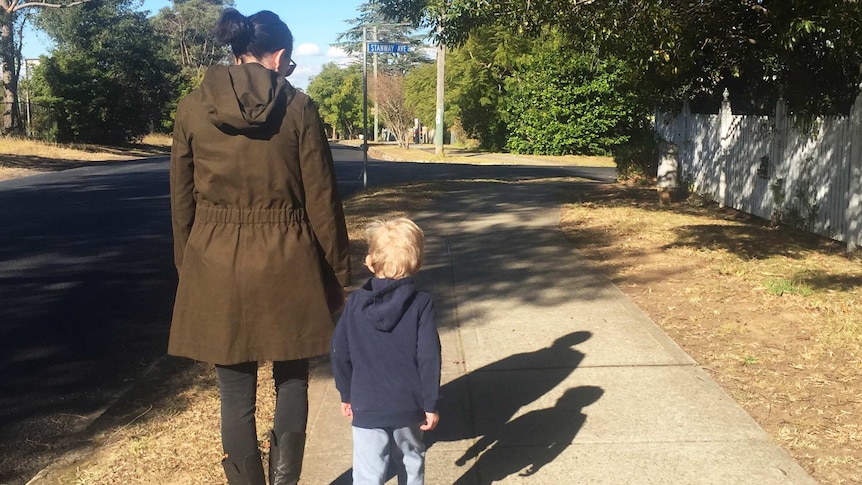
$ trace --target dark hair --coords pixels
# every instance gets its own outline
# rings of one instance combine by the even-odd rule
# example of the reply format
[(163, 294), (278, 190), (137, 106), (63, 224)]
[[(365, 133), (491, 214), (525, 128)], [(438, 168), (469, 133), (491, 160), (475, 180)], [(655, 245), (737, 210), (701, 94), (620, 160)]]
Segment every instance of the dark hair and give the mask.
[(286, 24), (275, 13), (265, 10), (246, 17), (233, 8), (226, 8), (214, 31), (215, 38), (220, 42), (231, 45), (231, 49), (236, 57), (248, 54), (258, 59), (284, 48), (288, 56), (292, 54), (293, 42), (293, 36)]

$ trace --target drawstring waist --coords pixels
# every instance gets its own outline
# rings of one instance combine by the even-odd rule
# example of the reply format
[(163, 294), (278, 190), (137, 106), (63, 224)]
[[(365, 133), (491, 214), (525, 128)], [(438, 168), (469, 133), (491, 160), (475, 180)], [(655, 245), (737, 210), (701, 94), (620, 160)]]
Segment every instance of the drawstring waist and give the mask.
[(229, 208), (221, 206), (217, 206), (207, 203), (197, 203), (194, 219), (204, 222), (212, 222), (243, 225), (260, 224), (290, 224), (305, 220), (305, 210), (295, 208), (265, 209), (249, 209)]

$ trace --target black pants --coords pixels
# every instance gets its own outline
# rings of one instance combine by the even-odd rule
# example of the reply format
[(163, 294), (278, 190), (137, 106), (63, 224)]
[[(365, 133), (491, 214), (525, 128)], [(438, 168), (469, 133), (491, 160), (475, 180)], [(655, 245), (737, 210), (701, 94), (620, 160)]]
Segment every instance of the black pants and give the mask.
[[(217, 365), (216, 370), (221, 402), (221, 424), (223, 448), (226, 455), (238, 460), (258, 452), (258, 448), (255, 418), (258, 362), (253, 362), (225, 366)], [(308, 390), (309, 364), (307, 359), (290, 361), (273, 362), (273, 377), (276, 395), (276, 404), (273, 431), (277, 437), (286, 432), (305, 432), (308, 414)]]

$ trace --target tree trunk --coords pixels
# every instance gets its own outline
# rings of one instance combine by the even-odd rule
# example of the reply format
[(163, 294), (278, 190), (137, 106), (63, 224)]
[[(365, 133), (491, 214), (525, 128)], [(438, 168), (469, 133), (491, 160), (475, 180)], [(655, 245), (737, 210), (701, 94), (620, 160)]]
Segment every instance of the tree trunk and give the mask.
[(23, 126), (19, 106), (18, 85), (20, 65), (19, 52), (16, 45), (14, 35), (14, 23), (16, 14), (0, 10), (0, 70), (2, 70), (3, 103), (2, 108), (2, 125), (0, 125), (0, 135), (5, 136), (23, 134)]

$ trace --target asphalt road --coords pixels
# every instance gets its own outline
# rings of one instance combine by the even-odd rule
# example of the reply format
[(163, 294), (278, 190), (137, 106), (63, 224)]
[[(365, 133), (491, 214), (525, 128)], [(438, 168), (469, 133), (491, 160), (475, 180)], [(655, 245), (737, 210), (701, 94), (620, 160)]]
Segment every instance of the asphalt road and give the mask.
[[(0, 485), (22, 485), (40, 469), (88, 435), (88, 425), (151, 364), (165, 354), (176, 277), (173, 262), (166, 158), (88, 167), (0, 182), (0, 391)], [(368, 185), (386, 185), (411, 181), (483, 178), (518, 179), (571, 176), (608, 180), (613, 178), (613, 170), (549, 167), (483, 166), (371, 161), (368, 165)], [(356, 148), (334, 147), (339, 185), (344, 198), (362, 188), (362, 151)]]

